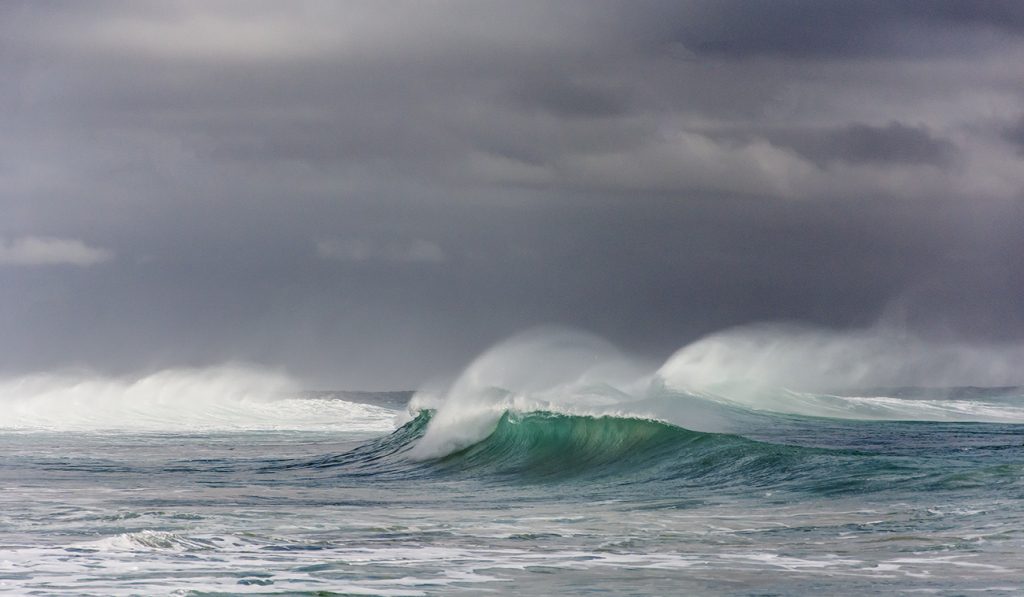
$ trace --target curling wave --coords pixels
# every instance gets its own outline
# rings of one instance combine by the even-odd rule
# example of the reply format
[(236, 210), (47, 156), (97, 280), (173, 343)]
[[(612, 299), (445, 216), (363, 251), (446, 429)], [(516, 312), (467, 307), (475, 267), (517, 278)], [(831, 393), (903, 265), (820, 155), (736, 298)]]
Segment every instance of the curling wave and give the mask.
[(752, 487), (775, 488), (792, 487), (821, 494), (885, 488), (900, 466), (856, 451), (775, 444), (728, 434), (697, 432), (656, 420), (610, 416), (568, 415), (550, 412), (504, 412), (491, 434), (469, 446), (449, 454), (430, 459), (414, 458), (416, 442), (420, 441), (436, 413), (426, 409), (395, 432), (346, 453), (312, 461), (290, 463), (287, 468), (315, 469), (343, 477), (372, 477), (375, 481), (422, 479), (431, 481), (469, 478), (483, 482), (514, 484), (582, 482), (592, 488), (603, 487), (612, 491), (636, 491), (654, 483), (658, 492), (670, 496), (683, 496), (682, 491), (730, 490), (747, 491)]
[[(1020, 435), (1004, 426), (968, 433), (961, 424), (952, 424), (953, 436), (963, 445), (957, 459), (931, 458), (931, 446), (901, 447), (899, 456), (872, 448), (890, 441), (916, 443), (909, 435), (924, 428), (920, 424), (892, 422), (870, 424), (870, 442), (862, 436), (833, 437), (834, 446), (789, 444), (789, 433), (781, 435), (782, 443), (770, 438), (754, 439), (732, 434), (694, 431), (662, 421), (632, 417), (573, 415), (544, 411), (522, 412), (509, 409), (501, 415), (493, 430), (480, 440), (454, 452), (426, 459), (417, 455), (416, 446), (423, 439), (437, 413), (424, 409), (399, 429), (348, 452), (308, 461), (286, 463), (285, 468), (337, 478), (366, 478), (377, 482), (421, 480), (427, 482), (462, 480), (519, 487), (532, 484), (572, 483), (575, 487), (606, 494), (606, 498), (652, 492), (674, 503), (705, 499), (726, 492), (745, 494), (757, 487), (787, 500), (805, 494), (828, 495), (889, 491), (896, 487), (930, 489), (941, 488), (983, 487), (991, 483), (1024, 485), (1016, 455), (1020, 450)], [(964, 455), (979, 445), (999, 452), (995, 461), (982, 467)], [(784, 427), (790, 422), (781, 417), (776, 423)]]

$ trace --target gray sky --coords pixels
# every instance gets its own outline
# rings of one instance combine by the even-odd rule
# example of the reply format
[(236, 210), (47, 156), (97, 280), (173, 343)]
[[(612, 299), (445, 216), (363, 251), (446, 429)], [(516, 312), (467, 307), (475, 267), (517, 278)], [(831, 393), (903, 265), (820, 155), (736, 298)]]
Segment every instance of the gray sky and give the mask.
[(15, 373), (79, 365), (113, 373), (241, 359), (286, 368), (312, 386), (401, 388), (453, 371), (490, 343), (536, 324), (564, 324), (594, 331), (631, 352), (658, 359), (707, 332), (754, 321), (789, 320), (842, 329), (884, 322), (925, 334), (985, 341), (1019, 341), (1024, 329), (1024, 5), (1018, 2), (662, 2), (589, 0), (554, 2), (61, 2), (9, 0), (0, 7), (0, 370)]

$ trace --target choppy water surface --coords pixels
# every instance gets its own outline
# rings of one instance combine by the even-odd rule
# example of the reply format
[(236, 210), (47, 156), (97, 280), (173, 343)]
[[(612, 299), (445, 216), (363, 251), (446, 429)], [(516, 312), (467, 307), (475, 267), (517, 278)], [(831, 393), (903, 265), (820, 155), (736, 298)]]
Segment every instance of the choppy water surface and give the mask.
[[(122, 595), (181, 594), (357, 594), (412, 595), (497, 592), (651, 594), (706, 592), (740, 594), (895, 591), (1015, 593), (1024, 586), (1024, 429), (1004, 423), (859, 421), (748, 413), (746, 433), (702, 433), (664, 422), (627, 417), (505, 412), (485, 439), (439, 458), (416, 458), (414, 449), (434, 415), (428, 410), (390, 433), (397, 410), (339, 400), (332, 413), (352, 412), (361, 429), (207, 431), (202, 432), (8, 430), (0, 438), (0, 590), (13, 594)], [(1002, 393), (989, 402), (996, 405), (1014, 402)]]

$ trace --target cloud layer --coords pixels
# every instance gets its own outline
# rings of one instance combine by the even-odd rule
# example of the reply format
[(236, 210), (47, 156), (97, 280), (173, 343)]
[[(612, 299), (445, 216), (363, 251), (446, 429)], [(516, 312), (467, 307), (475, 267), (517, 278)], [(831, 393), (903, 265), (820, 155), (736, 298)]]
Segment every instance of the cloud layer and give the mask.
[(1013, 299), (1024, 287), (1018, 222), (1024, 201), (1024, 88), (1024, 9), (1015, 2), (612, 2), (319, 2), (117, 3), (98, 0), (75, 4), (9, 2), (0, 7), (0, 232), (3, 262), (108, 263), (102, 268), (3, 268), (0, 357), (17, 370), (78, 362), (110, 369), (189, 365), (236, 357), (287, 366), (326, 384), (403, 386), (452, 367), (501, 336), (542, 321), (589, 327), (633, 349), (663, 355), (704, 331), (757, 319), (791, 319), (843, 327), (896, 316), (916, 325), (984, 337), (1024, 334)]

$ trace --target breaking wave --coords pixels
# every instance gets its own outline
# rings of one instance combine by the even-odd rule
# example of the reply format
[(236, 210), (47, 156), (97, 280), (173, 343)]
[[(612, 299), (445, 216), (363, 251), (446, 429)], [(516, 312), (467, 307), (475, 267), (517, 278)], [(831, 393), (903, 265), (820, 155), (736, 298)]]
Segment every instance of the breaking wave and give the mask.
[(40, 374), (0, 380), (0, 429), (32, 431), (108, 431), (187, 432), (278, 430), (315, 430), (383, 433), (393, 430), (395, 413), (392, 409), (325, 396), (313, 397), (300, 395), (296, 383), (284, 375), (244, 366), (225, 366), (205, 369), (171, 369), (136, 377), (108, 377), (82, 373)]
[[(610, 498), (650, 491), (669, 500), (699, 500), (706, 495), (732, 491), (745, 493), (756, 487), (764, 490), (829, 495), (887, 491), (898, 485), (928, 489), (939, 487), (980, 487), (990, 483), (1021, 483), (1020, 467), (1009, 462), (987, 467), (951, 466), (945, 461), (894, 459), (857, 448), (809, 446), (756, 440), (732, 434), (697, 432), (659, 421), (626, 417), (570, 415), (548, 412), (505, 412), (500, 418), (491, 434), (464, 448), (435, 458), (416, 457), (416, 446), (431, 424), (435, 412), (426, 409), (395, 432), (347, 452), (310, 461), (291, 462), (280, 468), (316, 471), (330, 478), (358, 478), (380, 483), (392, 482), (466, 480), (519, 487), (570, 482), (591, 492), (601, 489)], [(1011, 451), (1019, 448), (1019, 436), (1013, 435), (1006, 458), (1016, 458)], [(898, 428), (885, 433), (902, 433)]]
[(876, 330), (842, 333), (779, 325), (738, 328), (710, 336), (681, 349), (658, 368), (630, 359), (596, 336), (564, 329), (535, 330), (499, 344), (476, 359), (449, 388), (416, 394), (410, 408), (437, 410), (422, 436), (410, 451), (411, 458), (434, 460), (475, 446), (498, 431), (512, 413), (551, 413), (572, 417), (608, 417), (657, 421), (700, 432), (755, 434), (759, 426), (771, 426), (773, 415), (887, 421), (1024, 423), (1024, 392), (1019, 387), (1024, 351), (1013, 347), (975, 347), (954, 344), (936, 345)]

